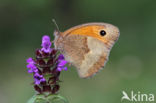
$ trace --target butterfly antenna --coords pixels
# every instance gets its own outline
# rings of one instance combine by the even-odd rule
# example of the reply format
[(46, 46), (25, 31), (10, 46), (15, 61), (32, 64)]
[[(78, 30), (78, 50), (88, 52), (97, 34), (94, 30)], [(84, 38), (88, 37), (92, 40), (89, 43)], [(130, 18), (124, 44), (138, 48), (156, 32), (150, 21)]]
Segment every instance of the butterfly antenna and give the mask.
[(55, 20), (56, 19), (52, 19), (52, 21), (55, 25), (58, 32), (60, 32), (59, 28)]

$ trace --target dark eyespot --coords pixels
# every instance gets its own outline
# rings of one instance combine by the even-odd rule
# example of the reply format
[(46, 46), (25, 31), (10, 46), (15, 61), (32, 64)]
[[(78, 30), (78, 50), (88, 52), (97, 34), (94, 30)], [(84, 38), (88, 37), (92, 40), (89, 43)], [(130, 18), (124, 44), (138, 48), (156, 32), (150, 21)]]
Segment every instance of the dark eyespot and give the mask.
[(105, 36), (106, 34), (107, 33), (103, 30), (101, 30), (100, 33), (101, 36)]

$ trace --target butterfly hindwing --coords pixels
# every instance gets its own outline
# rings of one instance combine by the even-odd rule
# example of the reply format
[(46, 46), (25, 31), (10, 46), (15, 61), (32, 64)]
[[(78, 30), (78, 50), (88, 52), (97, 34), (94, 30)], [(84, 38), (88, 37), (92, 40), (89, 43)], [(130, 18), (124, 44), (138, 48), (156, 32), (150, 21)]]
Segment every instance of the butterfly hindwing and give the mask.
[(80, 77), (84, 78), (89, 77), (99, 71), (99, 69), (103, 67), (107, 60), (109, 52), (103, 42), (102, 42), (97, 39), (91, 37), (79, 35), (67, 35), (62, 39), (62, 43), (60, 42), (62, 44), (61, 47), (62, 48), (61, 50), (64, 55), (66, 60), (68, 61), (76, 67)]

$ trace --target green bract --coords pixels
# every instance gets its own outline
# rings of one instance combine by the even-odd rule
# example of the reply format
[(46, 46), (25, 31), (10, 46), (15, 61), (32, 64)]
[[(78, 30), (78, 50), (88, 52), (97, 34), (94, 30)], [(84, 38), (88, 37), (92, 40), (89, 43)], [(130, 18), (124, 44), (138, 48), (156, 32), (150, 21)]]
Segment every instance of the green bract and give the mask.
[(65, 97), (61, 96), (58, 94), (53, 94), (52, 96), (52, 94), (47, 96), (46, 98), (45, 96), (40, 94), (41, 95), (35, 95), (26, 103), (69, 103), (67, 99)]

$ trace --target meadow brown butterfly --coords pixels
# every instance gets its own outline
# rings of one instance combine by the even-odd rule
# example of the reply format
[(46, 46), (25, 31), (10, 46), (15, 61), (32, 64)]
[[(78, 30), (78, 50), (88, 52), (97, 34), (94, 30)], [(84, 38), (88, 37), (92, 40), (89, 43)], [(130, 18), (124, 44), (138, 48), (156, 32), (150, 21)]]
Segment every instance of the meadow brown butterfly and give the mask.
[(109, 54), (112, 47), (117, 40), (119, 36), (120, 35), (119, 30), (117, 27), (110, 24), (104, 23), (87, 23), (85, 24), (79, 25), (71, 28), (69, 29), (64, 32), (59, 32), (61, 31), (57, 30), (54, 32), (55, 37), (54, 44), (56, 49), (60, 50), (60, 52), (64, 55), (66, 60), (70, 63), (75, 66), (77, 70), (79, 75), (81, 78), (85, 78), (90, 77), (96, 73), (102, 68), (103, 68), (106, 63), (108, 59)]

